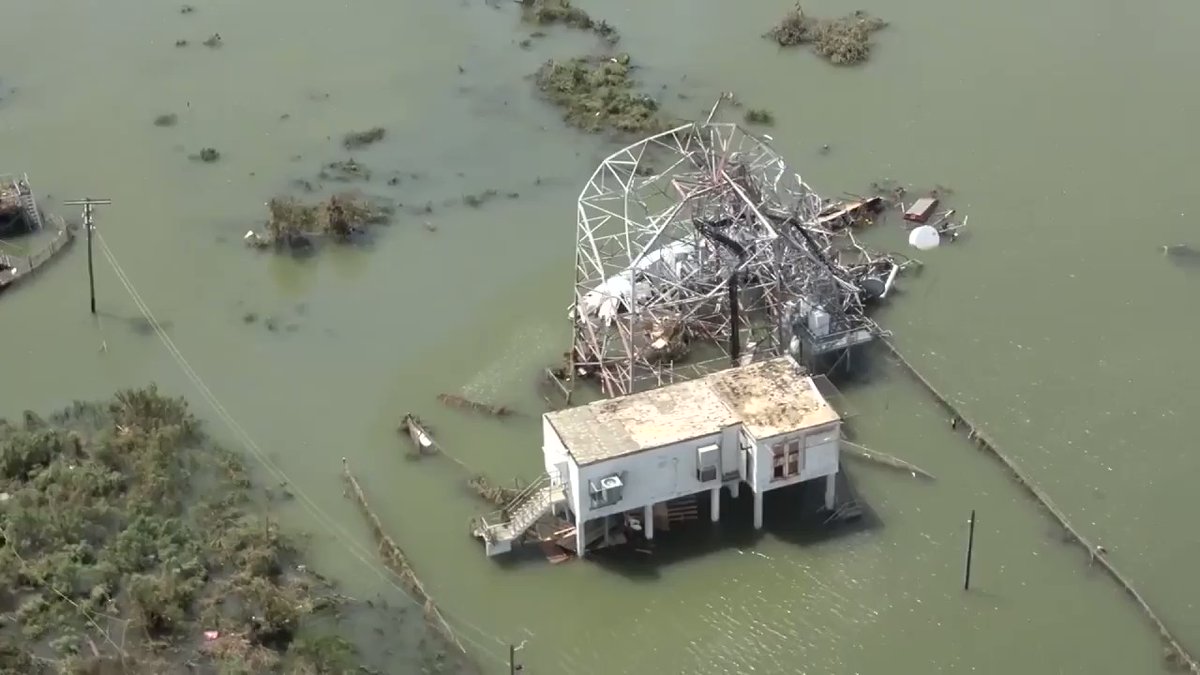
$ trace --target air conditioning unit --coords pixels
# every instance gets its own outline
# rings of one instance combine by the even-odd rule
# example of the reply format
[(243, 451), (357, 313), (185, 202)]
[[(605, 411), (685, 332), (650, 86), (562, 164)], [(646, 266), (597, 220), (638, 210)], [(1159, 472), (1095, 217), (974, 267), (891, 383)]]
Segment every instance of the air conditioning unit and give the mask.
[(702, 467), (697, 471), (699, 481), (703, 482), (715, 481), (718, 475), (718, 471), (716, 466), (708, 466), (706, 467)]
[(600, 484), (601, 489), (607, 492), (618, 491), (623, 485), (621, 478), (617, 475), (612, 475), (601, 479)]

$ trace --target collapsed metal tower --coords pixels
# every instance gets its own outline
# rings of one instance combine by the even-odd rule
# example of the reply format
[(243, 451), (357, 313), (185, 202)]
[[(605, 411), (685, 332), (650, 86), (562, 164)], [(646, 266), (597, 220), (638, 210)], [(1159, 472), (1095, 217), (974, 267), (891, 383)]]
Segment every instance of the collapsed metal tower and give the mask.
[(813, 350), (846, 346), (869, 339), (876, 326), (863, 314), (863, 275), (881, 272), (876, 260), (849, 267), (840, 264), (833, 229), (822, 225), (827, 208), (818, 195), (761, 139), (730, 123), (692, 123), (646, 138), (615, 153), (602, 162), (579, 196), (574, 304), (571, 309), (574, 345), (570, 354), (571, 377), (596, 377), (607, 396), (618, 396), (661, 383), (682, 362), (695, 367), (724, 358), (736, 363), (776, 356), (801, 341)]

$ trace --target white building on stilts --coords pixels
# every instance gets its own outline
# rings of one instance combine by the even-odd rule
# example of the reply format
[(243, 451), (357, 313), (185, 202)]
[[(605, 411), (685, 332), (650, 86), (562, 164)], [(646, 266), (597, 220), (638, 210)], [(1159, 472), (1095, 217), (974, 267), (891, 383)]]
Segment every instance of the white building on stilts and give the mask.
[(555, 510), (575, 523), (575, 550), (582, 556), (595, 531), (607, 536), (607, 519), (612, 516), (638, 515), (646, 538), (654, 538), (654, 506), (680, 497), (710, 492), (711, 520), (719, 521), (722, 486), (735, 497), (744, 483), (754, 498), (753, 525), (763, 527), (763, 496), (767, 491), (824, 478), (825, 506), (833, 509), (838, 466), (841, 419), (803, 369), (789, 355), (714, 373), (709, 376), (543, 415), (543, 451), (546, 474), (519, 502), (509, 506), (502, 521), (483, 522), (476, 533), (486, 541), (488, 556), (507, 552), (544, 514)]

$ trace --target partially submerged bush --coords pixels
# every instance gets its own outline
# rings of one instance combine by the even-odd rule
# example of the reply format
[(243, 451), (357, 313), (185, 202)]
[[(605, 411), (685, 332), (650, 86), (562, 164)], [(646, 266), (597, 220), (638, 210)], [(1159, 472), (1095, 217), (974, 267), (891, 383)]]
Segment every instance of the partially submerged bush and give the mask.
[(349, 192), (335, 195), (315, 203), (305, 203), (290, 197), (278, 197), (267, 202), (270, 215), (267, 225), (267, 241), (292, 247), (305, 247), (311, 245), (312, 237), (329, 236), (345, 241), (365, 231), (369, 225), (385, 223), (389, 216), (388, 211), (360, 194)]
[(564, 120), (570, 124), (590, 132), (612, 129), (624, 132), (645, 134), (664, 130), (666, 125), (659, 115), (658, 103), (647, 95), (634, 93), (635, 84), (630, 75), (630, 58), (626, 53), (616, 57), (599, 59), (576, 58), (566, 61), (547, 61), (536, 74), (537, 86), (549, 100), (564, 110)]
[(748, 109), (744, 116), (744, 121), (748, 124), (754, 124), (768, 126), (773, 125), (775, 120), (773, 115), (769, 110), (763, 109)]
[(813, 19), (804, 14), (802, 7), (798, 3), (766, 36), (784, 47), (805, 44), (811, 44), (815, 52), (838, 65), (853, 65), (864, 61), (870, 56), (870, 34), (887, 26), (884, 21), (861, 10), (838, 19)]

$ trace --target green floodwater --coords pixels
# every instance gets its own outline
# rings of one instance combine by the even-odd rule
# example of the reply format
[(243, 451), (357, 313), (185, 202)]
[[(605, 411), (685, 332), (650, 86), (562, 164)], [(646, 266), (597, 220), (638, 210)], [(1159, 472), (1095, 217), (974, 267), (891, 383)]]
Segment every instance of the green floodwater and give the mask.
[[(528, 49), (512, 2), (363, 0), (352, 3), (203, 0), (186, 16), (170, 3), (7, 0), (0, 32), (0, 172), (27, 171), (50, 209), (75, 218), (56, 201), (88, 195), (113, 199), (97, 216), (104, 240), (190, 364), (291, 484), (337, 524), (326, 528), (297, 499), (281, 517), (310, 534), (315, 564), (359, 594), (399, 595), (380, 579), (363, 522), (342, 492), (339, 458), (348, 457), (387, 525), (486, 670), (505, 673), (508, 643), (526, 641), (521, 657), (528, 673), (1155, 673), (1164, 670), (1159, 640), (1134, 606), (990, 460), (948, 429), (944, 416), (900, 371), (876, 357), (871, 383), (847, 389), (860, 442), (907, 458), (939, 476), (934, 484), (851, 463), (855, 485), (874, 513), (871, 527), (812, 544), (774, 535), (631, 575), (593, 563), (497, 565), (466, 535), (466, 520), (480, 508), (451, 462), (408, 463), (393, 428), (407, 409), (437, 424), (439, 442), (477, 469), (499, 478), (538, 473), (540, 429), (533, 415), (502, 424), (441, 408), (433, 396), (452, 391), (540, 412), (537, 372), (567, 348), (575, 195), (609, 145), (562, 127), (557, 114), (532, 96), (528, 76), (545, 57), (595, 51), (594, 37), (556, 29)], [(1200, 6), (1180, 0), (965, 3), (942, 0), (807, 4), (819, 16), (865, 8), (891, 21), (867, 67), (837, 70), (806, 52), (780, 51), (759, 37), (790, 3), (658, 2), (581, 3), (619, 28), (644, 82), (675, 115), (701, 116), (721, 90), (776, 113), (775, 146), (816, 189), (833, 196), (888, 176), (915, 186), (948, 185), (971, 230), (958, 244), (923, 255), (926, 266), (881, 317), (904, 353), (1008, 451), (1129, 576), (1187, 647), (1200, 652), (1200, 587), (1192, 580), (1200, 555), (1190, 496), (1200, 462), (1187, 421), (1197, 408), (1194, 298), (1200, 276), (1163, 258), (1159, 245), (1199, 240), (1192, 197), (1200, 91), (1189, 83), (1200, 53)], [(158, 340), (138, 327), (138, 311), (104, 258), (98, 255), (99, 319), (88, 315), (84, 246), (78, 245), (34, 282), (0, 298), (0, 413), (47, 409), (152, 380), (191, 399), (218, 435), (236, 444)], [(434, 204), (429, 216), (405, 208), (369, 249), (331, 249), (304, 261), (247, 251), (239, 237), (265, 217), (264, 201), (344, 154), (340, 134), (376, 125), (388, 128), (386, 141), (354, 156), (378, 174), (367, 189), (410, 206)], [(979, 512), (973, 592), (960, 591), (965, 522), (971, 508)], [(476, 208), (442, 204), (488, 189), (521, 194)], [(223, 153), (216, 165), (186, 159), (208, 145)], [(875, 235), (877, 245), (902, 246), (899, 227)], [(164, 112), (180, 116), (172, 129), (151, 125)], [(200, 41), (218, 31), (224, 46), (208, 50)]]

